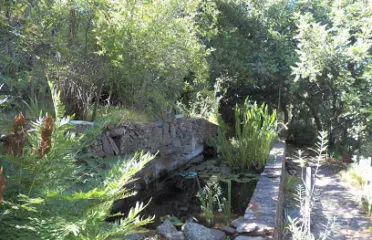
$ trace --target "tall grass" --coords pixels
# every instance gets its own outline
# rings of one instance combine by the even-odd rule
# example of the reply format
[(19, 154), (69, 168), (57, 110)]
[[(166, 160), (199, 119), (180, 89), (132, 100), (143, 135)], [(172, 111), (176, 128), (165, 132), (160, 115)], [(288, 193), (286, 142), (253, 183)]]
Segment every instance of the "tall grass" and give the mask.
[(340, 172), (341, 178), (348, 183), (356, 188), (358, 194), (360, 194), (361, 205), (368, 216), (372, 216), (372, 174), (371, 159), (360, 156), (358, 162), (351, 164), (348, 169)]
[(270, 150), (273, 142), (277, 136), (276, 127), (277, 125), (275, 109), (270, 115), (267, 104), (263, 104), (258, 106), (256, 102), (252, 103), (247, 98), (242, 106), (235, 105), (235, 138), (229, 139), (226, 138), (226, 124), (220, 119), (220, 128), (218, 138), (219, 151), (228, 164), (232, 166), (236, 166), (245, 169), (247, 168), (259, 171), (263, 169), (269, 156)]

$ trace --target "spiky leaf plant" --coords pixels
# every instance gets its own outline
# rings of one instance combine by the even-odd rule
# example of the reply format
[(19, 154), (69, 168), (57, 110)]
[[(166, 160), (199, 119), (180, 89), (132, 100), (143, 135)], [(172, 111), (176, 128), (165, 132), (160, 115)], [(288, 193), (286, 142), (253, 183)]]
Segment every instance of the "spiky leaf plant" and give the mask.
[(229, 140), (226, 137), (225, 123), (221, 120), (218, 140), (220, 153), (229, 165), (245, 169), (252, 169), (260, 172), (264, 167), (269, 156), (270, 151), (273, 141), (277, 138), (276, 127), (276, 110), (269, 114), (268, 106), (265, 104), (258, 106), (256, 102), (252, 103), (247, 98), (242, 106), (235, 105), (235, 133), (236, 137)]

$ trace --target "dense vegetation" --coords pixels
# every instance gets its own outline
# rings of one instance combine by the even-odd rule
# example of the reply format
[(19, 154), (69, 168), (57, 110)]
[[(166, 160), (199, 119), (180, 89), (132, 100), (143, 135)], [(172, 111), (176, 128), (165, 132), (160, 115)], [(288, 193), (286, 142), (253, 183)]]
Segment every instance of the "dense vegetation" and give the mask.
[(220, 103), (220, 111), (227, 122), (233, 125), (233, 107), (237, 103), (243, 103), (247, 96), (254, 100), (267, 103), (271, 110), (277, 109), (281, 120), (289, 126), (288, 137), (298, 143), (309, 144), (316, 139), (316, 131), (324, 130), (328, 132), (330, 147), (341, 154), (349, 154), (363, 146), (371, 130), (371, 14), (371, 1), (322, 0), (310, 1), (278, 0), (256, 1), (228, 0), (195, 0), (191, 1), (173, 0), (138, 1), (69, 0), (63, 1), (16, 1), (2, 0), (0, 5), (1, 47), (0, 70), (2, 99), (7, 98), (8, 105), (2, 111), (31, 109), (25, 118), (37, 117), (40, 109), (51, 111), (47, 80), (53, 80), (62, 92), (62, 99), (69, 114), (75, 114), (78, 119), (91, 120), (106, 113), (111, 106), (120, 106), (140, 112), (145, 112), (153, 118), (169, 119), (175, 111), (205, 115), (219, 112), (216, 104)]
[[(268, 147), (272, 142), (277, 119), (283, 128), (279, 135), (298, 145), (312, 145), (320, 132), (326, 132), (332, 157), (347, 157), (355, 153), (372, 156), (372, 0), (135, 0), (0, 0), (0, 134), (13, 133), (21, 147), (0, 157), (0, 202), (2, 198), (4, 176), (7, 176), (7, 187), (0, 217), (2, 234), (32, 236), (36, 239), (53, 239), (52, 233), (71, 239), (107, 239), (111, 236), (121, 235), (142, 223), (137, 214), (143, 206), (138, 206), (122, 226), (106, 226), (103, 221), (109, 214), (110, 204), (113, 200), (128, 194), (121, 186), (152, 157), (147, 155), (135, 157), (124, 166), (129, 173), (126, 177), (118, 174), (119, 165), (112, 166), (110, 173), (98, 173), (96, 169), (81, 169), (76, 166), (86, 138), (65, 134), (71, 127), (68, 122), (69, 116), (88, 121), (120, 121), (134, 113), (134, 119), (171, 121), (176, 113), (224, 121), (231, 131), (226, 130), (221, 141), (227, 146), (223, 154), (234, 165), (261, 170), (267, 157), (249, 163), (243, 159), (249, 152), (238, 152), (255, 143), (253, 135), (263, 138)], [(24, 122), (34, 121), (35, 132), (26, 133)], [(235, 153), (227, 140), (231, 133), (236, 133)], [(244, 112), (260, 112), (257, 121), (250, 121)], [(75, 214), (62, 214), (67, 205), (76, 208)], [(258, 104), (253, 107), (244, 101), (248, 98)], [(30, 145), (23, 147), (26, 134)], [(83, 211), (86, 215), (84, 221), (78, 217)], [(14, 115), (21, 123), (13, 125)], [(265, 118), (270, 123), (262, 130)], [(51, 80), (58, 90), (50, 86)], [(25, 220), (20, 225), (15, 220)], [(57, 91), (61, 91), (60, 102)]]

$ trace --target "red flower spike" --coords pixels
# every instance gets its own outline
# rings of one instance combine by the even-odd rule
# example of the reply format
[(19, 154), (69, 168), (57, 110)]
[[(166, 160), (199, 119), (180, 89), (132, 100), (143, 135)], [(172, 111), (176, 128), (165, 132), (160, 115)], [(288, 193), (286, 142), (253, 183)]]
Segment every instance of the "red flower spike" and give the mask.
[(4, 189), (6, 188), (5, 183), (6, 180), (4, 176), (2, 176), (3, 168), (2, 166), (0, 169), (0, 205), (3, 200), (3, 196), (2, 194)]
[(38, 156), (41, 157), (42, 157), (50, 151), (51, 145), (51, 139), (53, 131), (53, 120), (52, 116), (47, 115), (44, 120), (43, 123), (41, 133), (41, 138), (39, 148), (37, 152)]
[(24, 116), (22, 112), (19, 112), (21, 113), (17, 116), (15, 116), (13, 125), (14, 133), (18, 133), (25, 132), (26, 130), (26, 124)]

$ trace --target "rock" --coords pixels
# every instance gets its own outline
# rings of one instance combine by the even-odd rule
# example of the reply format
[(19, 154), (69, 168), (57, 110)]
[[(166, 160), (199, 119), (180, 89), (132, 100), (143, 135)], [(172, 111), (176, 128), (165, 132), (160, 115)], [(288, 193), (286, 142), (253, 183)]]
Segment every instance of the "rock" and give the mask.
[(266, 225), (256, 220), (247, 220), (242, 217), (239, 218), (235, 220), (230, 224), (235, 227), (236, 227), (236, 232), (241, 233), (250, 233), (256, 235), (266, 235), (272, 233), (272, 232), (274, 229), (273, 227), (269, 226)]
[(125, 235), (124, 239), (127, 240), (143, 240), (145, 238), (145, 234), (139, 233), (133, 233)]
[(251, 233), (257, 231), (255, 230), (259, 230), (259, 225), (257, 223), (253, 222), (245, 222), (247, 223), (243, 223), (238, 226), (236, 230), (239, 233)]
[(244, 215), (244, 219), (248, 220), (252, 220), (256, 219), (256, 215), (251, 209), (247, 208)]
[(257, 237), (243, 236), (239, 236), (234, 239), (235, 240), (266, 240), (262, 237)]
[(166, 122), (166, 124), (164, 124), (162, 131), (162, 138), (160, 139), (162, 144), (163, 145), (167, 145), (171, 144), (171, 140), (172, 140), (169, 129), (169, 126)]
[(120, 151), (117, 145), (114, 140), (110, 137), (107, 137), (109, 141), (112, 148), (112, 150), (115, 155), (119, 155), (120, 153)]
[(124, 135), (125, 133), (126, 132), (124, 127), (118, 127), (120, 128), (116, 128), (110, 129), (109, 135), (112, 137), (115, 137)]
[(221, 231), (208, 228), (196, 223), (186, 223), (184, 226), (184, 232), (186, 239), (187, 240), (224, 240), (226, 239), (226, 235), (225, 233)]
[(248, 221), (243, 218), (245, 217), (241, 217), (237, 219), (236, 219), (231, 222), (231, 225), (236, 228), (242, 224), (242, 223), (246, 223)]
[(172, 125), (170, 128), (170, 132), (171, 136), (172, 139), (176, 138), (177, 134), (176, 132), (176, 128)]
[(168, 240), (183, 240), (185, 239), (183, 233), (178, 231), (177, 230), (175, 226), (168, 220), (165, 220), (162, 224), (157, 227), (159, 234), (166, 238)]
[(234, 228), (227, 226), (222, 226), (224, 227), (219, 227), (218, 229), (226, 233), (226, 234), (233, 235), (235, 232), (235, 228)]
[(183, 145), (182, 144), (180, 139), (176, 137), (177, 138), (173, 138), (172, 143), (173, 146), (177, 148), (179, 148)]
[(111, 145), (109, 139), (108, 141), (108, 137), (104, 136), (102, 136), (102, 140), (103, 150), (105, 154), (110, 155), (112, 156), (114, 153)]

